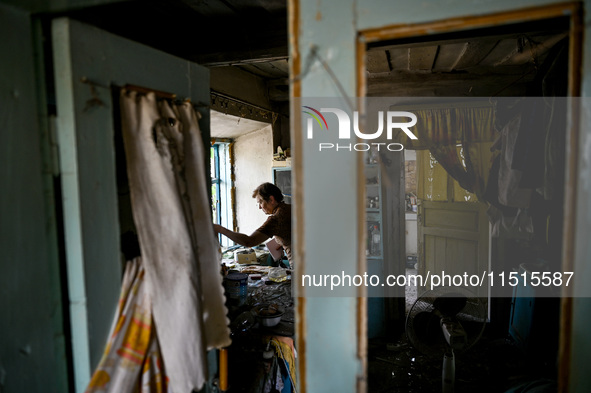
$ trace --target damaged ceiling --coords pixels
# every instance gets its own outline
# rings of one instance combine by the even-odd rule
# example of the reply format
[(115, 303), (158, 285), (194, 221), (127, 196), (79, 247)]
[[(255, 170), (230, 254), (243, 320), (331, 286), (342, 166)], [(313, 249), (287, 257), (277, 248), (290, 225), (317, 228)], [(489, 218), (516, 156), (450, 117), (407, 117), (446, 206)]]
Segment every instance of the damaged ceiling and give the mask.
[[(117, 2), (107, 5), (82, 9), (67, 15), (114, 33), (209, 67), (234, 67), (263, 78), (266, 82), (270, 102), (286, 103), (289, 99), (287, 0), (145, 0)], [(407, 97), (414, 96), (471, 96), (520, 95), (524, 93), (551, 51), (565, 37), (568, 30), (568, 18), (548, 21), (515, 25), (501, 25), (489, 28), (449, 34), (433, 34), (417, 38), (370, 44), (367, 53), (367, 95)]]
[(419, 39), (401, 40), (394, 42), (382, 42), (369, 46), (367, 53), (367, 96), (382, 96), (413, 97), (479, 97), (524, 95), (528, 93), (529, 85), (539, 77), (539, 73), (547, 64), (546, 60), (551, 62), (566, 42), (568, 27), (567, 21), (556, 20), (551, 23), (524, 24), (483, 29), (461, 33), (428, 36), (428, 41), (423, 37)]

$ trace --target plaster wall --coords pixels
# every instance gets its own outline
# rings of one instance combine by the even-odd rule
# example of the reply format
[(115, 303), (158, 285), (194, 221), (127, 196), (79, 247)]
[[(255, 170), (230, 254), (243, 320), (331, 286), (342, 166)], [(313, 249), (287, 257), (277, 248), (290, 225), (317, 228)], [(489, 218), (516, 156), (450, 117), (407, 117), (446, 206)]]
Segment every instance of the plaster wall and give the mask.
[(259, 185), (264, 182), (270, 182), (272, 178), (273, 146), (273, 138), (271, 125), (261, 129), (250, 133), (240, 137), (235, 140), (234, 151), (235, 157), (234, 166), (236, 194), (236, 211), (238, 230), (240, 233), (250, 234), (258, 228), (266, 220), (267, 216), (257, 207), (255, 199), (252, 198), (252, 191)]

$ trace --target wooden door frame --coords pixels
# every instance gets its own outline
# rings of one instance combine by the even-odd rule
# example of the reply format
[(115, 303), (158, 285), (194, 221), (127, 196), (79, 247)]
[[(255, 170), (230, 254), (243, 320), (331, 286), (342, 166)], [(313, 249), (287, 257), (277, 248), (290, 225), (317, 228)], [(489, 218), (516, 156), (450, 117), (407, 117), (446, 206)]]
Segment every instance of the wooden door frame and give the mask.
[[(400, 24), (358, 31), (356, 43), (356, 67), (357, 97), (365, 97), (367, 88), (366, 67), (367, 44), (381, 41), (414, 37), (427, 37), (432, 34), (471, 30), (481, 28), (528, 22), (567, 16), (570, 17), (569, 47), (568, 90), (570, 97), (579, 97), (581, 90), (581, 69), (582, 57), (583, 7), (581, 2), (569, 2), (521, 9), (483, 15), (459, 17), (425, 23), (409, 24)], [(564, 217), (562, 267), (562, 271), (573, 271), (574, 267), (577, 180), (578, 146), (580, 138), (579, 116), (576, 105), (569, 109), (570, 126), (566, 131), (567, 149), (568, 153), (565, 169)], [(561, 302), (558, 384), (560, 391), (567, 391), (569, 386), (571, 347), (572, 338), (571, 334), (573, 306), (573, 296), (572, 287), (567, 287), (563, 292)]]

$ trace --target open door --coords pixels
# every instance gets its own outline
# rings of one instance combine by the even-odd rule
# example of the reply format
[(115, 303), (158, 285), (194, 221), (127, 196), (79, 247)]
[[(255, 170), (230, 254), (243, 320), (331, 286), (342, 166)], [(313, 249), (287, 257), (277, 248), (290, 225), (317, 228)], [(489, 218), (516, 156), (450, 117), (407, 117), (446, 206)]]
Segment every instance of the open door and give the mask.
[[(577, 97), (580, 91), (581, 9), (574, 3), (517, 10), (513, 12), (448, 19), (429, 23), (410, 25), (401, 24), (367, 31), (358, 39), (358, 91), (360, 96), (397, 98), (401, 105), (418, 112), (449, 97), (462, 107), (481, 98), (485, 104), (497, 104), (501, 98), (528, 97), (528, 104), (535, 97)], [(431, 176), (432, 181), (441, 181), (443, 192), (436, 197), (423, 195), (419, 208), (418, 229), (419, 276), (436, 275), (477, 275), (484, 285), (470, 283), (469, 288), (480, 297), (489, 297), (490, 333), (505, 337), (508, 321), (533, 320), (519, 310), (518, 304), (510, 310), (511, 297), (499, 291), (519, 284), (496, 283), (489, 288), (486, 274), (490, 271), (493, 277), (522, 269), (525, 278), (529, 261), (539, 270), (572, 271), (575, 213), (577, 146), (579, 140), (577, 103), (563, 110), (549, 113), (560, 113), (565, 116), (554, 135), (558, 141), (554, 146), (559, 154), (564, 154), (563, 171), (550, 183), (557, 191), (554, 195), (534, 193), (527, 209), (513, 214), (508, 228), (515, 230), (504, 232), (503, 213), (494, 217), (489, 228), (485, 203), (454, 198), (454, 192), (460, 188), (445, 172)], [(562, 288), (554, 300), (562, 302), (561, 310), (544, 307), (542, 313), (546, 319), (532, 328), (538, 341), (535, 349), (543, 348), (543, 356), (528, 348), (531, 362), (548, 365), (550, 379), (557, 373), (558, 392), (568, 390), (571, 375), (572, 293), (570, 288)], [(440, 162), (457, 175), (451, 161), (463, 163), (462, 159), (448, 160), (454, 145), (459, 149), (458, 138), (445, 140), (440, 138), (435, 146), (409, 145), (412, 149), (434, 154), (420, 170)], [(486, 182), (468, 182), (460, 176), (453, 177), (493, 207), (496, 201), (486, 197)], [(530, 32), (544, 36), (532, 43), (539, 51), (524, 51), (521, 47), (523, 36), (516, 39), (511, 34), (522, 34), (531, 40)], [(495, 127), (508, 131), (502, 106), (496, 106)], [(492, 171), (494, 162), (481, 155), (480, 162), (489, 164), (489, 176), (501, 171)], [(539, 137), (548, 127), (531, 127)], [(493, 68), (506, 66), (506, 72), (490, 72)], [(429, 128), (438, 132), (446, 128), (439, 125)], [(419, 373), (416, 380), (425, 380), (425, 373)], [(523, 208), (522, 204), (514, 203), (512, 209)], [(515, 66), (534, 67), (528, 71)], [(515, 62), (507, 61), (520, 53)], [(550, 230), (557, 230), (559, 235), (551, 235)], [(551, 225), (551, 215), (558, 224)], [(538, 120), (544, 117), (539, 115), (530, 118)], [(464, 78), (473, 72), (473, 78)], [(491, 142), (488, 138), (479, 142)]]
[(63, 215), (74, 372), (76, 392), (83, 392), (90, 379), (91, 373), (100, 360), (117, 303), (121, 280), (121, 262), (119, 240), (118, 198), (116, 183), (114, 130), (112, 87), (130, 84), (154, 90), (174, 93), (178, 98), (189, 99), (194, 103), (206, 103), (198, 108), (202, 116), (200, 122), (204, 144), (209, 143), (209, 71), (203, 67), (98, 29), (66, 18), (53, 20), (52, 28), (55, 83), (57, 107), (57, 129), (59, 144)]

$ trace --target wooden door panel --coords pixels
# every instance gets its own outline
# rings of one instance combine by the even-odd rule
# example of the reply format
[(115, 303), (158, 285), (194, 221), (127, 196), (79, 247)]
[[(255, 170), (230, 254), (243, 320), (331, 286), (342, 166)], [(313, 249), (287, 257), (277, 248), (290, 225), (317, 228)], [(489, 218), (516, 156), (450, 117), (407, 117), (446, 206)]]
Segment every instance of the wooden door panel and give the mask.
[[(425, 229), (431, 228), (438, 229), (446, 229), (470, 231), (478, 231), (478, 211), (463, 211), (454, 206), (454, 209), (447, 210), (445, 205), (449, 203), (439, 203), (444, 206), (434, 206), (425, 211), (424, 212), (424, 223)], [(456, 203), (452, 205), (458, 205)]]
[[(424, 277), (436, 275), (440, 276), (447, 275), (475, 275), (481, 277), (488, 272), (489, 266), (488, 254), (489, 238), (488, 222), (485, 211), (486, 205), (478, 203), (465, 203), (433, 202), (423, 201), (419, 206), (418, 226), (419, 238), (419, 272)], [(488, 285), (467, 287), (480, 297), (488, 297)], [(421, 290), (429, 289), (433, 281), (429, 280)]]

